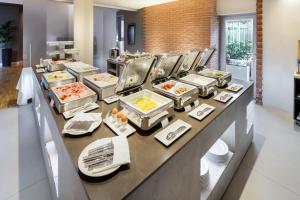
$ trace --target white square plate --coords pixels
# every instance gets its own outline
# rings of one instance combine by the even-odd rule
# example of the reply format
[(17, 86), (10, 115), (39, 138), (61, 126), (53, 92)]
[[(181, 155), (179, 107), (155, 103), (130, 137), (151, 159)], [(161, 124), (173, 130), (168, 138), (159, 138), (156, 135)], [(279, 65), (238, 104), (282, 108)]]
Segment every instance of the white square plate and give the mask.
[[(157, 134), (156, 133), (155, 138), (168, 147), (171, 144), (175, 141), (185, 133), (192, 127), (191, 125), (181, 120), (178, 120), (174, 122)], [(167, 139), (168, 135), (171, 136), (170, 133), (174, 132), (180, 128), (182, 126), (186, 127), (182, 129), (182, 130), (175, 134), (175, 136), (170, 139)]]
[(202, 104), (189, 113), (190, 116), (200, 121), (202, 120), (212, 112), (215, 110), (215, 107), (211, 106), (207, 104)]
[(218, 95), (214, 97), (214, 100), (224, 103), (227, 103), (233, 96), (233, 94), (228, 92), (222, 91), (224, 92), (219, 93)]
[(243, 87), (243, 85), (234, 83), (230, 85), (226, 88), (226, 89), (230, 91), (236, 92), (240, 91)]

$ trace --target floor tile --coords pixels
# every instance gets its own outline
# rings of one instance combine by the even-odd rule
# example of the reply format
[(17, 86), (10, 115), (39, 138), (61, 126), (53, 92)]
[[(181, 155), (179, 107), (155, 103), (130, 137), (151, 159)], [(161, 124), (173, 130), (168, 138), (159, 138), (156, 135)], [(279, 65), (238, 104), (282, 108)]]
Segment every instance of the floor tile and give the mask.
[(50, 200), (52, 199), (51, 194), (49, 190), (49, 184), (47, 179), (45, 179), (19, 192), (13, 196), (6, 200)]

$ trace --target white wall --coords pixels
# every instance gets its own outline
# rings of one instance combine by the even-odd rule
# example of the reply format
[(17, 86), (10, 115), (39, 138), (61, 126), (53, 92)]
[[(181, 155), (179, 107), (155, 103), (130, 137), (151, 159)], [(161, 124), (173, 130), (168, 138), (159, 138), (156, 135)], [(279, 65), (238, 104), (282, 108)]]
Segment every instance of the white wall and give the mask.
[[(45, 58), (46, 56), (46, 6), (47, 0), (25, 0), (23, 6), (23, 53), (24, 67), (30, 67), (30, 63), (32, 65), (36, 64), (40, 62), (40, 58)], [(31, 55), (30, 52), (30, 46), (31, 48)]]
[(220, 15), (225, 15), (242, 14), (255, 13), (256, 11), (256, 0), (217, 0), (217, 14)]
[(114, 47), (115, 47), (116, 43), (117, 30), (116, 29), (116, 16), (117, 10), (115, 9), (99, 7), (95, 6), (94, 9), (94, 66), (101, 68), (102, 71), (106, 71), (107, 62), (106, 61), (109, 57), (109, 50)]
[(263, 41), (264, 49), (263, 92), (263, 100), (265, 105), (276, 107), (288, 112), (292, 112), (293, 108), (293, 74), (297, 67), (296, 61), (298, 53), (298, 40), (300, 40), (300, 0), (264, 0), (264, 22), (263, 20), (264, 28), (264, 36)]
[(86, 63), (89, 64), (93, 64), (93, 28), (94, 30), (93, 24), (93, 0), (74, 0), (74, 38), (75, 48), (80, 50), (79, 57), (81, 61)]
[(65, 3), (52, 1), (48, 0), (47, 5), (47, 40), (50, 41), (56, 41), (57, 39), (72, 40), (73, 40), (73, 4), (69, 4)]

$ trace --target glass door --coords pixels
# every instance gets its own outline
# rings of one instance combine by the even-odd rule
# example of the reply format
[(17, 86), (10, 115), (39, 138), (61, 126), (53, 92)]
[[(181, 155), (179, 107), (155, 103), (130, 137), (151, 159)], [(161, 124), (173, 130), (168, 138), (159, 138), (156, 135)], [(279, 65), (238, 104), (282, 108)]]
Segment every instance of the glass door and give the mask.
[(255, 15), (250, 15), (244, 16), (238, 15), (236, 16), (229, 16), (223, 17), (222, 24), (222, 39), (221, 43), (222, 45), (221, 50), (222, 54), (221, 59), (223, 69), (232, 73), (233, 78), (238, 79), (249, 81), (255, 81), (255, 52), (256, 48), (255, 33)]

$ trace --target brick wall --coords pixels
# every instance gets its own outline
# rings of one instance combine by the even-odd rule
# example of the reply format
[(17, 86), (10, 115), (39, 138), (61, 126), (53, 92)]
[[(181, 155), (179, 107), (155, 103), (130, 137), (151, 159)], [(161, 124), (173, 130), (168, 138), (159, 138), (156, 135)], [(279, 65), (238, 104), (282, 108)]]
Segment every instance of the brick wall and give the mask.
[(256, 36), (257, 43), (256, 56), (256, 103), (262, 105), (263, 103), (263, 91), (262, 87), (263, 81), (263, 0), (257, 0), (256, 4), (257, 20), (256, 29), (257, 27)]
[[(180, 0), (170, 3), (144, 8), (144, 48), (146, 52), (157, 53), (176, 51), (186, 52), (193, 49), (201, 49), (209, 47), (213, 45), (218, 47), (219, 41), (219, 30), (218, 28), (219, 22), (216, 12), (216, 0)], [(217, 66), (218, 60), (218, 56), (215, 56), (212, 63)]]

